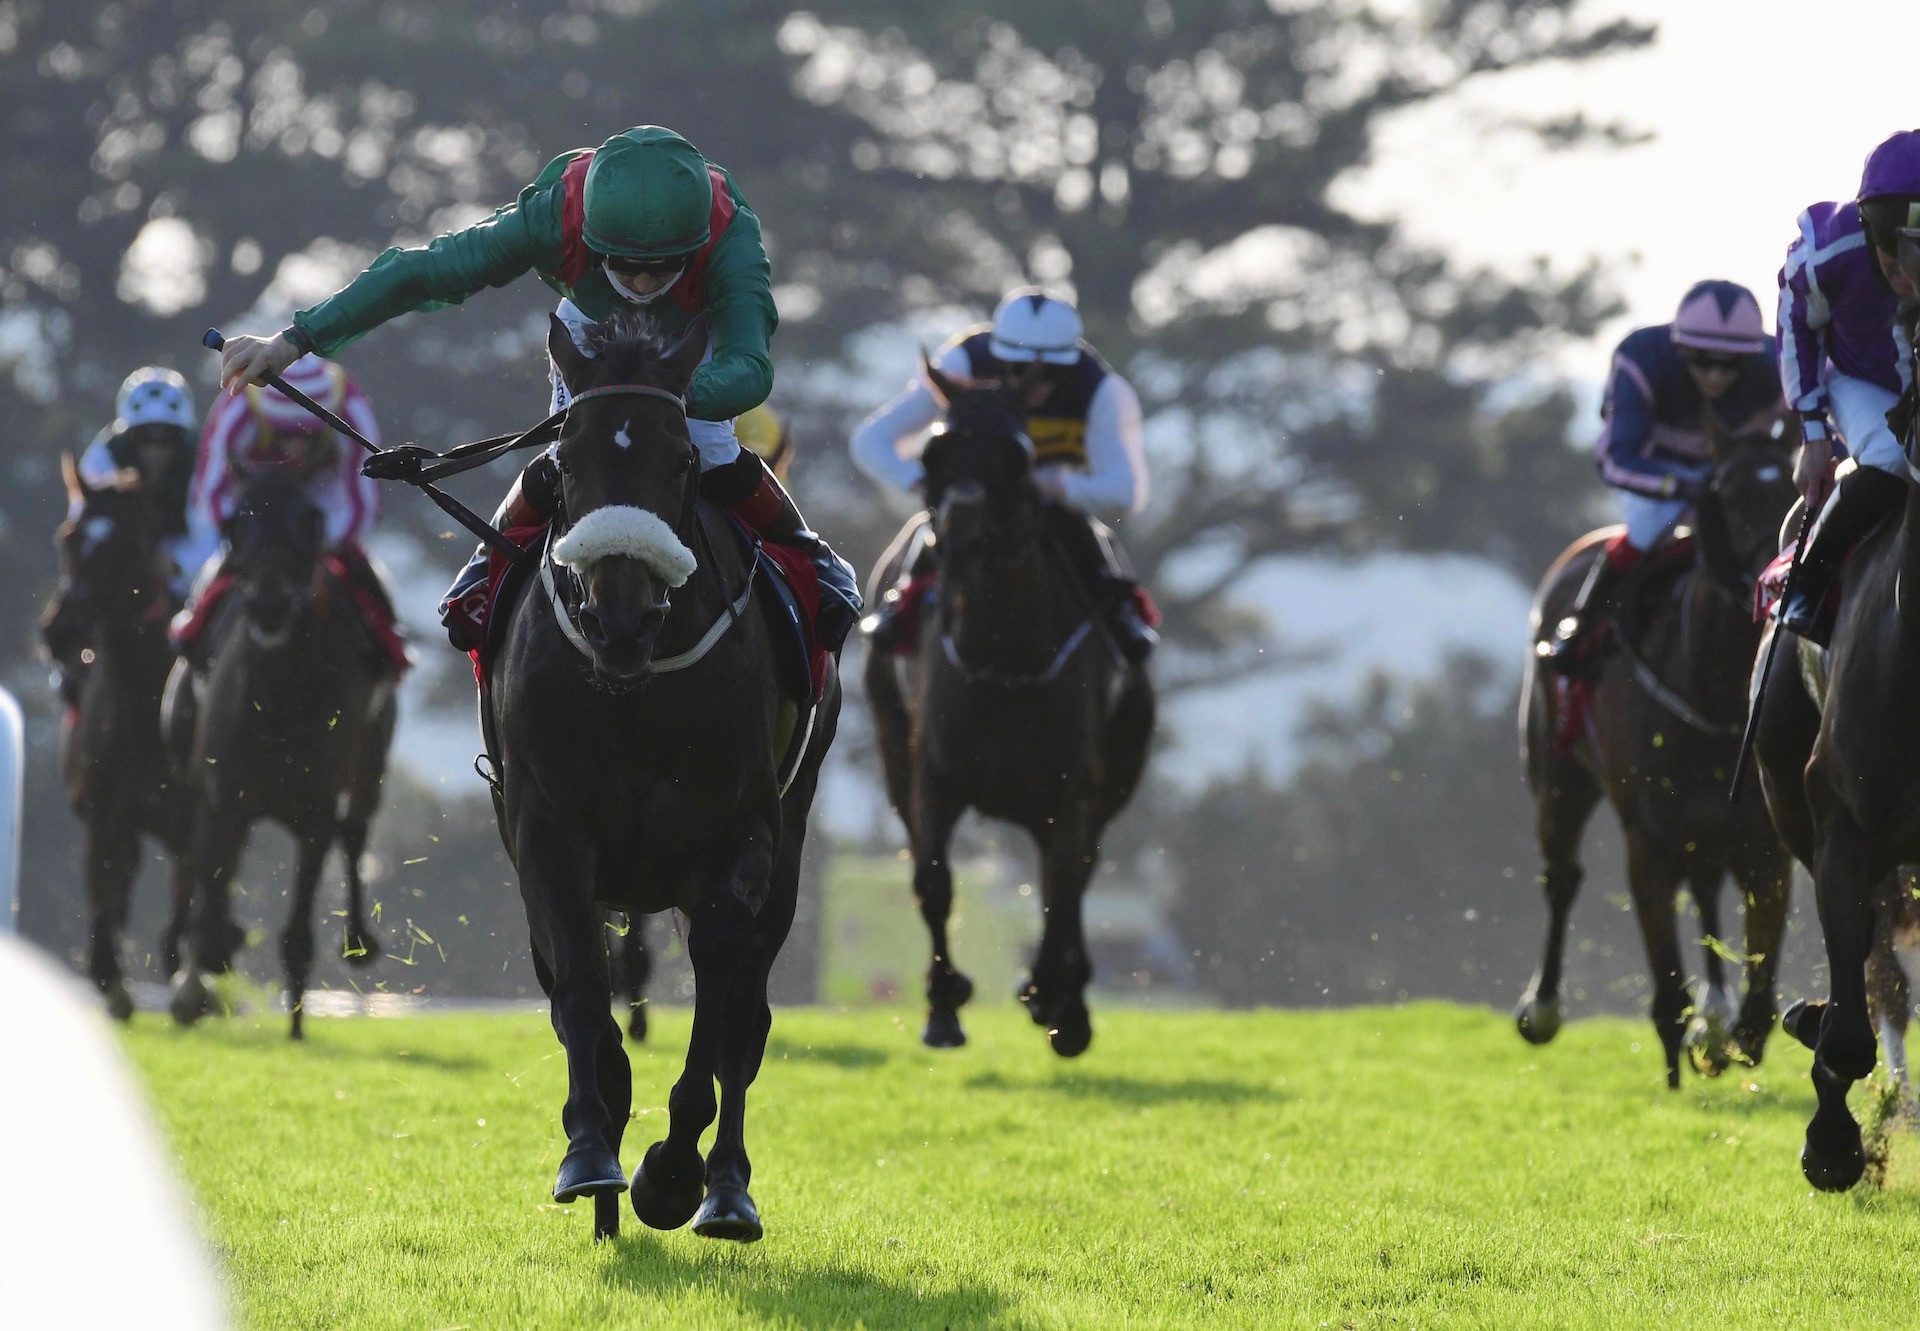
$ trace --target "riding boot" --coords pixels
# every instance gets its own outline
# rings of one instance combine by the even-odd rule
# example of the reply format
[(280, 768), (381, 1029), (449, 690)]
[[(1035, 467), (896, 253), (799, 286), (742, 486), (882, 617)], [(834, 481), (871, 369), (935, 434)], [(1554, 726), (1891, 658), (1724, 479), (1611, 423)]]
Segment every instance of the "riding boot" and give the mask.
[(1088, 592), (1092, 602), (1122, 655), (1133, 665), (1144, 664), (1158, 642), (1157, 617), (1139, 581), (1125, 568), (1113, 544), (1112, 534), (1088, 515), (1058, 503), (1046, 506), (1052, 529), (1074, 573)]
[(190, 672), (197, 676), (204, 674), (208, 664), (206, 645), (209, 636), (206, 631), (216, 613), (227, 584), (225, 569), (228, 553), (224, 546), (202, 565), (190, 588), (183, 607), (175, 617), (170, 630), (170, 639), (177, 654), (187, 662)]
[(1632, 582), (1630, 575), (1642, 559), (1642, 552), (1635, 550), (1621, 533), (1609, 541), (1591, 567), (1568, 613), (1558, 624), (1552, 637), (1535, 644), (1535, 653), (1543, 667), (1562, 675), (1575, 676), (1588, 672), (1600, 658), (1606, 630), (1611, 628)]
[[(439, 604), (441, 619), (453, 648), (465, 652), (478, 650), (483, 643), (488, 610), (490, 546), (479, 543)], [(501, 531), (544, 524), (559, 505), (559, 473), (550, 453), (542, 453), (523, 468), (492, 517), (492, 526)]]
[(815, 628), (823, 647), (837, 653), (858, 620), (864, 604), (853, 568), (830, 549), (825, 540), (809, 529), (791, 497), (758, 455), (744, 448), (737, 459), (702, 473), (702, 490), (753, 531), (768, 540), (796, 548), (806, 553), (816, 572), (822, 594)]
[(387, 586), (365, 551), (356, 544), (345, 544), (334, 550), (351, 592), (356, 592), (370, 610), (363, 616), (368, 664), (379, 675), (397, 677), (402, 671), (395, 658), (395, 648), (404, 653), (405, 631), (399, 620)]
[(1822, 613), (1839, 571), (1852, 547), (1879, 523), (1896, 512), (1906, 496), (1907, 480), (1892, 473), (1871, 467), (1857, 466), (1841, 478), (1814, 524), (1793, 579), (1793, 590), (1780, 609), (1780, 624), (1804, 639), (1824, 647), (1831, 635), (1834, 615)]

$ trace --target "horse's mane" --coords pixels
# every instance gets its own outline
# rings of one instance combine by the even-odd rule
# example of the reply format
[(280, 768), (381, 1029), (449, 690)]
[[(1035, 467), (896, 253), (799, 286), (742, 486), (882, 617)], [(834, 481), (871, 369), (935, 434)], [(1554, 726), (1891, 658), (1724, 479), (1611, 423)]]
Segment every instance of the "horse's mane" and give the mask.
[(584, 355), (609, 366), (614, 378), (625, 379), (637, 376), (644, 368), (663, 359), (675, 344), (675, 340), (662, 329), (642, 309), (618, 312), (609, 319), (588, 326), (577, 340)]

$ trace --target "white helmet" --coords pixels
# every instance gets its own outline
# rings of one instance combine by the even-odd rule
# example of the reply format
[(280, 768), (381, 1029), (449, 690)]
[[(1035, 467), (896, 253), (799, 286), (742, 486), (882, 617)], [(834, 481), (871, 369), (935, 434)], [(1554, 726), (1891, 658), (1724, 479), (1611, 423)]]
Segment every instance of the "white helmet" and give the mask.
[(1082, 321), (1073, 306), (1035, 286), (1014, 291), (1003, 299), (993, 317), (989, 349), (994, 358), (1008, 362), (1043, 362), (1068, 366), (1079, 360)]
[(155, 366), (135, 370), (123, 383), (117, 396), (115, 431), (120, 432), (142, 424), (161, 423), (192, 431), (197, 424), (190, 392), (184, 378), (173, 370)]

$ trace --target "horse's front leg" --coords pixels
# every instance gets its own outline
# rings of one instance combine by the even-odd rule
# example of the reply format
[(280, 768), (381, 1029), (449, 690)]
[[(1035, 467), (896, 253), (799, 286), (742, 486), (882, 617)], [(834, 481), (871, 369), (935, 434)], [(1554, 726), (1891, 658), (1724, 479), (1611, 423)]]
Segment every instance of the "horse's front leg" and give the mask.
[(569, 1144), (552, 1189), (557, 1202), (625, 1190), (626, 1180), (614, 1144), (618, 1139), (603, 1089), (603, 1063), (615, 1059), (614, 1072), (625, 1060), (610, 1013), (611, 989), (602, 934), (602, 915), (591, 897), (596, 855), (582, 827), (551, 810), (522, 808), (515, 811), (515, 841), (520, 887), (541, 980), (549, 996), (551, 1023), (567, 1057), (568, 1093), (561, 1116)]
[(1867, 1009), (1865, 968), (1873, 931), (1872, 891), (1884, 866), (1876, 865), (1870, 837), (1842, 810), (1834, 810), (1825, 821), (1814, 860), (1815, 895), (1829, 964), (1831, 998), (1821, 1017), (1812, 1072), (1819, 1105), (1807, 1128), (1801, 1162), (1804, 1175), (1818, 1189), (1833, 1191), (1849, 1189), (1863, 1174), (1866, 1162), (1860, 1130), (1845, 1101), (1852, 1083), (1869, 1076), (1876, 1061), (1876, 1044)]
[(967, 1041), (957, 1011), (972, 998), (973, 982), (952, 964), (948, 928), (953, 899), (953, 880), (949, 857), (951, 835), (963, 808), (959, 800), (938, 788), (932, 777), (923, 771), (916, 780), (910, 820), (911, 846), (914, 861), (913, 890), (930, 937), (931, 958), (924, 985), (929, 1010), (922, 1037), (924, 1045), (939, 1048), (960, 1047)]
[(694, 1231), (706, 1237), (752, 1243), (762, 1237), (763, 1229), (757, 1208), (748, 1191), (752, 1169), (744, 1140), (747, 1094), (761, 1067), (771, 1023), (767, 977), (791, 928), (798, 897), (800, 829), (784, 829), (792, 844), (783, 846), (769, 883), (766, 902), (748, 926), (730, 984), (717, 1055), (720, 1090), (719, 1118), (714, 1145), (707, 1158), (707, 1195), (694, 1221)]
[(186, 1026), (224, 1009), (221, 1000), (214, 992), (209, 977), (230, 970), (239, 935), (231, 911), (231, 880), (245, 845), (247, 830), (246, 815), (231, 805), (203, 805), (196, 810), (193, 823), (191, 865), (193, 883), (187, 954), (181, 969), (174, 977), (168, 1007), (175, 1020)]
[(281, 939), (281, 954), (286, 977), (291, 1039), (304, 1039), (304, 1002), (315, 949), (313, 910), (320, 874), (332, 843), (334, 831), (330, 808), (326, 816), (316, 819), (316, 825), (303, 829), (300, 836), (291, 906)]
[(728, 1030), (728, 1018), (735, 979), (748, 952), (754, 923), (754, 902), (766, 900), (770, 857), (764, 837), (750, 837), (721, 871), (709, 877), (713, 885), (688, 917), (688, 953), (695, 977), (694, 1010), (685, 1066), (668, 1096), (669, 1128), (666, 1136), (649, 1147), (632, 1180), (632, 1201), (637, 1216), (652, 1229), (674, 1229), (686, 1224), (703, 1208), (709, 1171), (700, 1150), (700, 1139), (719, 1111), (714, 1082)]
[(375, 932), (368, 927), (364, 899), (366, 894), (362, 868), (369, 827), (367, 816), (351, 809), (340, 823), (339, 835), (347, 879), (347, 913), (343, 938), (342, 956), (349, 965), (357, 967), (369, 966), (381, 956), (382, 947)]
[(114, 1020), (129, 1020), (135, 1007), (125, 985), (121, 963), (121, 950), (130, 902), (130, 892), (137, 865), (138, 835), (127, 828), (101, 826), (121, 811), (107, 808), (95, 808), (86, 830), (85, 847), (89, 921), (89, 974)]
[(1051, 1048), (1062, 1057), (1076, 1057), (1091, 1044), (1092, 1028), (1084, 994), (1093, 972), (1083, 929), (1083, 898), (1097, 861), (1098, 826), (1090, 819), (1062, 819), (1042, 843), (1042, 878), (1043, 932), (1030, 983), (1023, 992), (1034, 1020), (1045, 1027)]
[(1776, 842), (1760, 846), (1735, 863), (1735, 878), (1744, 899), (1745, 990), (1732, 1034), (1735, 1052), (1752, 1066), (1760, 1063), (1777, 1014), (1776, 983), (1790, 900), (1790, 861)]

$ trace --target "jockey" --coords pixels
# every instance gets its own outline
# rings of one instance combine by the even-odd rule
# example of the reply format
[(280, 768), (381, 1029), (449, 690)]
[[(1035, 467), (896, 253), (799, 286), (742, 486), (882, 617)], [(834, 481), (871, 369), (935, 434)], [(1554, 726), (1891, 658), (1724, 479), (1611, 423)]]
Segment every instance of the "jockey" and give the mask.
[[(673, 131), (642, 125), (613, 136), (597, 149), (574, 150), (557, 157), (510, 203), (471, 228), (437, 237), (425, 247), (389, 249), (342, 291), (295, 315), (292, 325), (273, 339), (237, 338), (227, 344), (221, 379), (228, 387), (261, 379), (307, 351), (330, 356), (379, 325), (410, 311), (443, 308), (531, 271), (562, 298), (556, 314), (576, 333), (635, 305), (646, 307), (663, 330), (674, 334), (705, 313), (711, 348), (687, 390), (688, 427), (701, 459), (703, 492), (765, 538), (805, 550), (818, 573), (823, 593), (818, 634), (836, 650), (862, 607), (854, 574), (807, 525), (785, 490), (757, 455), (740, 447), (732, 420), (766, 399), (774, 379), (769, 341), (778, 321), (758, 219), (727, 175)], [(478, 645), (486, 609), (486, 549), (482, 546), (452, 586), (441, 608), (454, 645), (470, 650)], [(529, 464), (504, 501), (495, 526), (530, 526), (546, 520), (558, 503), (558, 476), (549, 451)], [(566, 387), (552, 371), (553, 410), (566, 406)]]
[(78, 470), (83, 481), (94, 488), (116, 484), (129, 475), (154, 497), (164, 548), (175, 564), (174, 591), (181, 598), (213, 548), (195, 539), (189, 529), (188, 496), (194, 468), (193, 434), (197, 421), (187, 382), (177, 371), (151, 365), (130, 373), (118, 392), (115, 420), (100, 431), (81, 456)]
[[(245, 473), (265, 468), (288, 467), (307, 477), (306, 492), (323, 517), (325, 549), (336, 562), (379, 645), (382, 667), (397, 670), (403, 657), (390, 596), (361, 545), (379, 515), (377, 484), (359, 473), (359, 449), (276, 389), (248, 384), (240, 394), (221, 398), (204, 424), (189, 499), (189, 525), (198, 546), (218, 551), (225, 526), (233, 515)], [(375, 444), (380, 440), (379, 427), (363, 390), (341, 367), (306, 354), (284, 369), (285, 383), (335, 411)], [(196, 649), (225, 589), (223, 554), (209, 563), (196, 584), (193, 600), (176, 620), (175, 647), (192, 662), (201, 660)]]
[[(1036, 287), (1012, 291), (999, 305), (990, 324), (964, 331), (943, 349), (934, 363), (941, 372), (966, 381), (999, 381), (1023, 408), (1034, 453), (1036, 483), (1050, 502), (1047, 507), (1075, 571), (1099, 593), (1109, 625), (1129, 660), (1144, 661), (1157, 640), (1149, 601), (1122, 563), (1113, 537), (1101, 521), (1139, 513), (1147, 500), (1147, 470), (1142, 441), (1142, 410), (1135, 390), (1082, 339), (1082, 322), (1073, 305)], [(905, 493), (919, 490), (923, 477), (919, 455), (944, 408), (929, 385), (918, 375), (902, 393), (864, 420), (849, 441), (854, 461), (875, 481)], [(863, 625), (878, 650), (904, 649), (902, 626), (910, 621), (911, 597), (892, 597)]]
[[(1911, 373), (1903, 335), (1895, 329), (1897, 307), (1917, 291), (1895, 259), (1900, 230), (1920, 226), (1920, 131), (1903, 131), (1886, 140), (1869, 155), (1856, 201), (1815, 203), (1798, 217), (1798, 233), (1780, 275), (1780, 375), (1791, 406), (1801, 415), (1803, 443), (1795, 475), (1807, 503), (1819, 512), (1780, 622), (1803, 637), (1814, 637), (1821, 607), (1848, 549), (1905, 499), (1907, 466), (1904, 451), (1885, 419), (1900, 397)], [(1848, 457), (1856, 464), (1834, 484), (1836, 461)]]
[(1775, 346), (1754, 293), (1731, 281), (1709, 280), (1697, 283), (1684, 294), (1673, 322), (1634, 330), (1615, 350), (1602, 412), (1605, 425), (1596, 447), (1596, 462), (1603, 480), (1618, 493), (1626, 529), (1609, 540), (1554, 635), (1535, 648), (1545, 666), (1571, 674), (1596, 658), (1594, 650), (1625, 600), (1632, 572), (1648, 552), (1665, 543), (1711, 475), (1713, 460), (1705, 423), (1708, 410), (1730, 436), (1769, 431), (1786, 414), (1774, 365)]
[[(100, 430), (79, 458), (78, 469), (82, 481), (92, 489), (133, 483), (154, 498), (163, 549), (174, 565), (169, 587), (177, 603), (184, 598), (195, 574), (211, 550), (196, 540), (188, 525), (187, 498), (193, 471), (193, 431), (197, 420), (187, 382), (178, 372), (157, 365), (134, 370), (118, 389), (115, 420)], [(70, 618), (61, 612), (64, 589), (43, 618), (45, 645), (54, 662), (54, 684), (66, 706), (77, 706), (84, 677), (83, 652), (89, 644), (69, 629)], [(77, 507), (67, 515), (70, 522), (79, 516)]]

